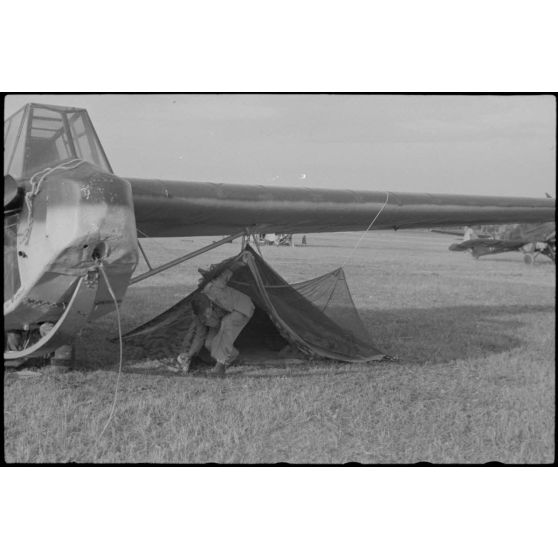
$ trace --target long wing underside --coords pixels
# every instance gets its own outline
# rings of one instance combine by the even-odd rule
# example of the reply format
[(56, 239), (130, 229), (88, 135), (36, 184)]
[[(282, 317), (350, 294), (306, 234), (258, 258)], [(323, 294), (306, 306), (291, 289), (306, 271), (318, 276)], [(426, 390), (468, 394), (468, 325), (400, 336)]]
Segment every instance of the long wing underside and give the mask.
[(555, 199), (548, 199), (404, 193), (255, 186), (139, 179), (128, 179), (132, 186), (137, 228), (146, 235), (156, 237), (197, 236), (234, 234), (249, 229), (253, 232), (304, 233), (313, 232), (365, 230), (376, 216), (373, 229), (400, 228), (419, 228), (441, 226), (553, 221), (555, 217)]

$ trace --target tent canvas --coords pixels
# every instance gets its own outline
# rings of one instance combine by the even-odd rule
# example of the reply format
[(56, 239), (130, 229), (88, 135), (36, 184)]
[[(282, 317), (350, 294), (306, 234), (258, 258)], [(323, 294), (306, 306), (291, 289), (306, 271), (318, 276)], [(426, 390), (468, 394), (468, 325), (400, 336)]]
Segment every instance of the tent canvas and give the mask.
[(289, 284), (264, 261), (251, 247), (248, 246), (237, 255), (213, 266), (195, 291), (161, 314), (124, 335), (123, 339), (136, 346), (142, 348), (146, 357), (155, 358), (174, 357), (179, 353), (182, 341), (192, 319), (191, 298), (211, 280), (222, 272), (234, 262), (240, 260), (247, 264), (235, 270), (228, 285), (250, 296), (256, 307), (253, 317), (241, 333), (235, 343), (240, 352), (241, 361), (265, 354), (268, 361), (272, 354), (278, 360), (294, 354), (302, 358), (325, 358), (346, 362), (364, 362), (381, 360), (387, 357), (373, 346), (366, 333), (366, 329), (353, 302), (342, 267), (322, 276), (296, 284)]

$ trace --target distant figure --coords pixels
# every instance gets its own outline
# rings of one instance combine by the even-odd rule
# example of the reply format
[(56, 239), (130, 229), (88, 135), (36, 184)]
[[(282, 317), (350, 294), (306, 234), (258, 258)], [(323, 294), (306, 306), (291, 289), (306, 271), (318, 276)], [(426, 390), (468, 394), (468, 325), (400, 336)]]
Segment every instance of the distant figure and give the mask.
[(302, 240), (302, 246), (306, 247), (307, 245), (307, 239), (306, 235), (303, 235)]
[(217, 376), (224, 376), (226, 368), (238, 357), (239, 352), (234, 346), (234, 342), (254, 313), (254, 304), (248, 296), (228, 286), (228, 282), (233, 273), (232, 269), (227, 269), (203, 288), (202, 292), (197, 294), (192, 301), (192, 307), (195, 317), (184, 339), (182, 350), (177, 359), (186, 374), (189, 370), (191, 358), (198, 353), (204, 345), (216, 362), (211, 374)]
[(267, 233), (269, 234), (265, 234), (265, 243), (268, 245), (275, 245), (277, 240), (276, 234), (274, 233)]
[(469, 225), (466, 225), (464, 231), (463, 240), (464, 242), (476, 238), (476, 235), (473, 230)]

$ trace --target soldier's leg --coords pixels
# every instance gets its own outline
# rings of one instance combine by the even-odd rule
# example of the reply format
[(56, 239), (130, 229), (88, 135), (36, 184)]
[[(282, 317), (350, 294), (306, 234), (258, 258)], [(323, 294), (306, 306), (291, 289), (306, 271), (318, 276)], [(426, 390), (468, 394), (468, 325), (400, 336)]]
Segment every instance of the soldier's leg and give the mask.
[(215, 360), (211, 355), (211, 349), (213, 341), (218, 331), (218, 328), (213, 328), (209, 327), (205, 340), (204, 345), (205, 350), (202, 349), (197, 355), (200, 360), (204, 363), (210, 365), (215, 364)]
[(207, 350), (211, 353), (212, 349), (212, 346), (215, 339), (219, 330), (219, 328), (209, 328), (208, 331), (205, 341), (205, 346)]
[(234, 346), (234, 342), (242, 330), (251, 318), (233, 310), (222, 319), (220, 327), (211, 344), (211, 354), (218, 364), (226, 366), (232, 363), (234, 359), (238, 356), (238, 351)]
[(182, 369), (183, 373), (188, 373), (190, 368), (190, 362), (192, 357), (197, 354), (203, 346), (207, 333), (207, 327), (205, 327), (197, 317), (194, 317), (185, 336), (177, 359)]

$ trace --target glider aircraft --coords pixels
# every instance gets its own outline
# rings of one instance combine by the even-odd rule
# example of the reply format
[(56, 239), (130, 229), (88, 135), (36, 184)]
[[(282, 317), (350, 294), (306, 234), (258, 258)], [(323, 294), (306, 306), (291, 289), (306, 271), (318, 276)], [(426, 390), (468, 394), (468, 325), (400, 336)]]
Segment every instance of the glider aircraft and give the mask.
[[(235, 238), (275, 232), (299, 233), (367, 230), (373, 221), (374, 229), (442, 227), (453, 225), (531, 222), (537, 223), (554, 220), (555, 200), (546, 199), (296, 188), (222, 184), (119, 177), (113, 170), (85, 109), (41, 104), (28, 104), (5, 121), (4, 136), (4, 295), (5, 361), (54, 354), (55, 358), (71, 345), (76, 335), (84, 325), (115, 309), (123, 300), (128, 287)], [(138, 233), (151, 237), (206, 236), (227, 235), (221, 240), (155, 268), (151, 266), (138, 239)], [(140, 253), (145, 257), (149, 271), (133, 277)]]
[(533, 264), (537, 256), (541, 254), (555, 262), (556, 244), (556, 222), (547, 222), (536, 225), (519, 224), (510, 231), (501, 235), (497, 238), (477, 238), (450, 245), (449, 251), (470, 251), (475, 260), (482, 256), (512, 251), (521, 251), (524, 255), (524, 263)]

